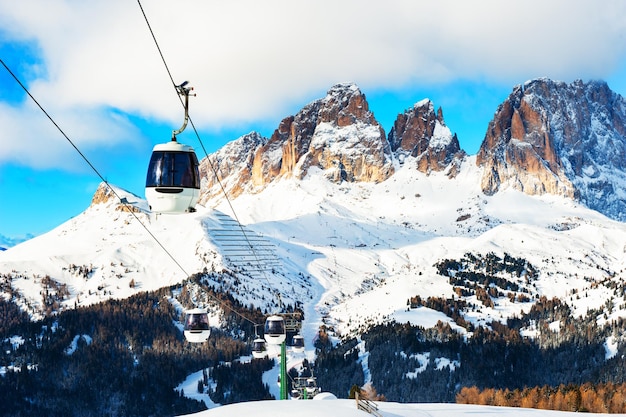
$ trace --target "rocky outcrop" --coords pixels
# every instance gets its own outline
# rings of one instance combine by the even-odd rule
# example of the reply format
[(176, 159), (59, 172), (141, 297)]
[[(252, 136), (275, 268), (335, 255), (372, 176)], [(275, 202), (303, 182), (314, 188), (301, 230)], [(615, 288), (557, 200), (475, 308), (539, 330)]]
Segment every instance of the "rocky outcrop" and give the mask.
[(381, 182), (394, 173), (393, 157), (383, 129), (374, 117), (364, 96), (355, 84), (338, 84), (331, 88), (325, 97), (307, 105), (295, 115), (284, 118), (269, 140), (254, 132), (235, 140), (200, 162), (200, 168), (202, 180), (200, 204), (204, 204), (212, 198), (225, 192), (232, 198), (244, 192), (258, 192), (274, 180), (285, 177), (304, 178), (313, 167), (320, 170), (333, 182), (350, 181)]
[(100, 205), (110, 205), (114, 206), (116, 211), (133, 212), (138, 213), (142, 210), (134, 204), (141, 198), (137, 196), (119, 188), (111, 185), (105, 182), (101, 182), (93, 196), (90, 207), (94, 207)]
[(199, 168), (202, 180), (199, 204), (205, 204), (210, 199), (223, 193), (223, 188), (227, 191), (230, 197), (235, 197), (247, 190), (251, 190), (250, 186), (252, 183), (255, 152), (267, 142), (258, 132), (251, 132), (234, 141), (230, 142), (216, 152), (201, 160)]
[(477, 155), (477, 164), (483, 168), (482, 189), (487, 194), (492, 194), (505, 187), (512, 187), (529, 194), (557, 194), (577, 199), (588, 206), (619, 220), (626, 220), (626, 205), (620, 195), (625, 195), (624, 182), (626, 175), (626, 105), (623, 98), (610, 90), (606, 83), (595, 81), (587, 83), (576, 81), (570, 84), (544, 79), (537, 79), (515, 87), (505, 102), (499, 106), (493, 119), (490, 123), (484, 140)]
[(252, 182), (256, 187), (264, 186), (278, 177), (291, 176), (298, 178), (305, 177), (311, 168), (319, 168), (330, 179), (336, 182), (347, 181), (352, 182), (356, 181), (379, 182), (389, 177), (393, 172), (392, 156), (386, 140), (384, 131), (370, 111), (365, 97), (354, 84), (338, 84), (330, 89), (325, 98), (313, 102), (304, 107), (297, 115), (284, 118), (269, 140), (255, 152), (252, 169)]
[(101, 182), (98, 187), (92, 198), (91, 205), (92, 206), (96, 205), (103, 204), (114, 201), (116, 197), (111, 188), (105, 182)]
[(461, 149), (456, 134), (452, 134), (450, 130), (445, 124), (441, 108), (435, 113), (433, 103), (426, 99), (417, 103), (410, 109), (406, 110), (403, 114), (399, 114), (389, 134), (388, 139), (392, 150), (401, 161), (407, 156), (415, 158), (418, 170), (425, 173), (433, 171), (442, 171), (450, 167), (455, 168), (449, 170), (448, 174), (452, 177), (456, 175), (460, 163), (466, 154)]
[(372, 114), (365, 97), (355, 84), (339, 84), (332, 87), (324, 98), (305, 106), (297, 115), (284, 119), (265, 147), (258, 152), (255, 161), (255, 173), (259, 174), (254, 180), (256, 184), (269, 182), (277, 176), (293, 176), (297, 178), (304, 178), (312, 167), (322, 170), (327, 177), (334, 182), (349, 181), (379, 182), (388, 178), (393, 172), (392, 156), (386, 140), (384, 131)]

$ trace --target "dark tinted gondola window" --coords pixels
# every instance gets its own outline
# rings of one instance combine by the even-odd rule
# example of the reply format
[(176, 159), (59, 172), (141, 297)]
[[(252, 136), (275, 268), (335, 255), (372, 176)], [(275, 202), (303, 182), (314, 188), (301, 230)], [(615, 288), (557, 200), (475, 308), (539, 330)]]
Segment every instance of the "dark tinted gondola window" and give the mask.
[(146, 187), (152, 187), (169, 186), (189, 188), (200, 188), (198, 166), (198, 161), (195, 153), (189, 152), (180, 152), (154, 151), (149, 164), (146, 180)]
[(272, 334), (281, 334), (285, 332), (284, 322), (281, 320), (267, 320), (265, 326), (265, 333)]
[(208, 318), (206, 314), (189, 314), (187, 317), (185, 327), (186, 330), (208, 330), (209, 328)]

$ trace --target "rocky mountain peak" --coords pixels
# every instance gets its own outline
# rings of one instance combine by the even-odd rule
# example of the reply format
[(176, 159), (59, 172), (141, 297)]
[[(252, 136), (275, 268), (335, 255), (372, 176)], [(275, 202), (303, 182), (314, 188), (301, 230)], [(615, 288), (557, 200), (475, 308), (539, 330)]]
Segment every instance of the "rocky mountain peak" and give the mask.
[(111, 189), (105, 182), (101, 182), (95, 192), (92, 198), (91, 205), (92, 206), (109, 203), (116, 200), (116, 196)]
[(135, 202), (141, 198), (133, 194), (105, 182), (101, 182), (93, 196), (90, 206), (91, 208), (103, 205), (114, 207), (115, 211), (124, 211), (141, 212), (140, 208), (134, 205)]
[(337, 84), (329, 90), (326, 97), (321, 100), (321, 106), (319, 114), (320, 123), (332, 123), (339, 127), (344, 127), (357, 123), (378, 124), (373, 115), (370, 111), (368, 102), (356, 84), (350, 83)]
[[(294, 115), (284, 118), (268, 140), (257, 137), (236, 157), (233, 152), (219, 151), (209, 164), (203, 161), (201, 168), (214, 166), (222, 177), (239, 177), (225, 188), (230, 195), (239, 194), (245, 189), (251, 192), (260, 191), (268, 184), (278, 178), (292, 176), (298, 178), (304, 178), (312, 167), (319, 169), (332, 181), (366, 181), (379, 182), (389, 177), (393, 172), (392, 156), (383, 130), (370, 110), (365, 96), (355, 84), (347, 83), (334, 85), (323, 98), (311, 102)], [(215, 181), (207, 181), (209, 192), (203, 192), (201, 202), (213, 195)], [(211, 172), (204, 168), (202, 174), (211, 177)], [(234, 142), (233, 148), (242, 145)]]
[(499, 106), (493, 119), (490, 123), (484, 140), (477, 155), (477, 164), (484, 168), (481, 183), (484, 193), (492, 194), (504, 187), (512, 187), (529, 194), (558, 194), (577, 199), (589, 207), (622, 221), (626, 219), (626, 204), (621, 196), (626, 195), (625, 181), (626, 175), (626, 104), (621, 96), (611, 91), (605, 82), (593, 81), (587, 83), (577, 80), (571, 84), (540, 78), (515, 87), (507, 99)]
[(268, 141), (257, 132), (251, 132), (241, 137), (228, 143), (218, 151), (201, 160), (199, 168), (202, 181), (202, 190), (199, 204), (205, 204), (207, 200), (222, 194), (222, 186), (227, 190), (230, 196), (235, 197), (239, 195), (248, 188), (252, 178), (252, 169), (256, 151)]
[(435, 112), (433, 103), (428, 98), (417, 103), (411, 108), (398, 116), (388, 136), (388, 141), (392, 150), (402, 160), (406, 155), (416, 158), (418, 170), (425, 173), (433, 171), (443, 171), (451, 165), (456, 168), (449, 171), (450, 176), (456, 175), (458, 164), (466, 154), (460, 148), (456, 134), (452, 134), (444, 121), (442, 108), (440, 108)]

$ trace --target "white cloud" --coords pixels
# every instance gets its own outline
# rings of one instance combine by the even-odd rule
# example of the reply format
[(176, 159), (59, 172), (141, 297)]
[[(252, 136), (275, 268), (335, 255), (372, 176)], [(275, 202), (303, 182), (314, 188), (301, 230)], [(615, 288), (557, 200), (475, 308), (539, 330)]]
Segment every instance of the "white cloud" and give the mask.
[[(134, 150), (135, 146), (127, 146), (142, 136), (123, 114), (101, 108), (69, 107), (59, 107), (52, 105), (46, 110), (63, 132), (59, 131), (41, 111), (32, 102), (27, 102), (20, 106), (12, 107), (0, 102), (0, 126), (2, 126), (2, 146), (0, 146), (0, 162), (7, 161), (40, 169), (61, 168), (68, 171), (83, 172), (90, 169), (85, 161), (77, 156), (73, 144), (93, 163), (92, 159), (100, 159), (102, 150), (123, 144)], [(63, 134), (67, 135), (71, 142)]]
[[(561, 0), (557, 1), (438, 1), (390, 0), (373, 4), (355, 0), (333, 1), (265, 1), (245, 0), (222, 2), (195, 0), (163, 1), (143, 0), (143, 6), (176, 83), (189, 80), (199, 96), (192, 98), (191, 115), (199, 128), (216, 128), (235, 123), (282, 117), (322, 94), (335, 82), (356, 81), (367, 95), (368, 89), (399, 89), (464, 79), (493, 81), (512, 85), (539, 76), (565, 80), (608, 77), (624, 57), (626, 48), (626, 3), (616, 0), (602, 2)], [(0, 0), (0, 26), (4, 40), (35, 42), (40, 49), (43, 77), (30, 81), (29, 88), (44, 106), (52, 104), (62, 113), (78, 112), (74, 119), (83, 119), (84, 131), (98, 130), (90, 139), (111, 144), (111, 131), (129, 128), (115, 123), (106, 107), (179, 125), (183, 113), (137, 2), (125, 0), (100, 0), (88, 1)], [(14, 118), (32, 120), (34, 115), (23, 106), (12, 105)], [(12, 152), (29, 152), (33, 149), (15, 147)]]

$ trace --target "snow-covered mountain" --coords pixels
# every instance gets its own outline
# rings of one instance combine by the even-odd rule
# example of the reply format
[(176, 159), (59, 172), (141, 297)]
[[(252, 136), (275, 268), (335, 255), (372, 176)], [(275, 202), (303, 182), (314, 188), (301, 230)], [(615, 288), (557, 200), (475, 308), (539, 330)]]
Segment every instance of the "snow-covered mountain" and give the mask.
[(498, 109), (488, 128), (487, 133), (477, 156), (477, 163), (483, 168), (482, 187), (484, 192), (490, 194), (507, 187), (512, 187), (529, 194), (558, 194), (573, 198), (592, 208), (620, 221), (626, 220), (626, 104), (624, 98), (610, 90), (606, 82), (594, 81), (586, 83), (579, 80), (570, 84), (544, 79), (537, 79), (515, 87), (512, 93)]
[[(301, 179), (312, 169), (320, 169), (329, 180), (336, 182), (381, 182), (390, 178), (407, 157), (424, 173), (446, 171), (451, 178), (457, 174), (461, 162), (468, 155), (460, 148), (458, 138), (445, 123), (442, 110), (426, 98), (399, 114), (387, 138), (369, 107), (365, 96), (355, 84), (338, 84), (330, 89), (326, 96), (307, 105), (295, 115), (284, 118), (269, 140), (254, 132), (229, 144), (203, 161), (202, 168), (206, 181), (202, 201), (221, 196), (224, 190), (234, 197), (244, 192), (259, 192), (276, 179), (293, 176)], [(483, 194), (491, 194), (510, 187), (532, 195), (551, 194), (566, 196), (619, 221), (624, 221), (626, 188), (626, 103), (623, 98), (609, 89), (606, 83), (599, 81), (566, 83), (540, 78), (515, 87), (510, 95), (496, 110), (475, 160), (481, 171), (480, 183)]]
[(455, 175), (459, 164), (465, 156), (465, 152), (461, 150), (456, 134), (452, 134), (450, 130), (446, 125), (441, 107), (435, 114), (434, 105), (430, 100), (424, 99), (398, 116), (388, 136), (389, 143), (397, 159), (402, 162), (408, 154), (416, 159), (418, 168), (421, 172), (440, 171), (448, 169), (451, 163), (455, 169), (450, 170), (450, 175)]
[[(446, 260), (461, 260), (467, 253), (525, 260), (538, 273), (534, 279), (497, 272), (517, 287), (493, 293), (493, 306), (484, 305), (475, 294), (464, 297), (476, 307), (466, 319), (478, 323), (501, 320), (528, 309), (539, 296), (559, 297), (580, 315), (611, 302), (616, 306), (602, 321), (624, 316), (626, 311), (612, 285), (623, 280), (626, 263), (626, 225), (578, 203), (572, 196), (546, 193), (531, 195), (513, 187), (499, 187), (496, 192), (484, 193), (485, 151), (481, 151), (481, 162), (459, 150), (457, 139), (444, 124), (441, 109), (435, 115), (431, 101), (421, 102), (400, 116), (388, 141), (369, 109), (363, 93), (351, 83), (334, 86), (326, 97), (305, 106), (299, 114), (286, 118), (269, 140), (252, 133), (233, 142), (203, 161), (203, 206), (195, 213), (175, 216), (149, 214), (145, 200), (114, 187), (116, 194), (102, 185), (85, 212), (45, 234), (0, 253), (0, 272), (5, 280), (2, 290), (36, 318), (51, 308), (67, 308), (172, 285), (199, 271), (230, 271), (217, 285), (234, 293), (242, 303), (270, 310), (277, 308), (276, 294), (287, 304), (302, 303), (307, 319), (304, 331), (311, 340), (322, 322), (333, 326), (338, 335), (357, 334), (363, 325), (396, 319), (432, 326), (439, 320), (452, 322), (447, 316), (424, 309), (407, 309), (407, 299), (416, 296), (454, 297), (458, 291), (436, 265)], [(57, 293), (57, 306), (51, 307), (41, 295)], [(540, 126), (550, 127), (549, 134), (562, 137), (546, 117)], [(227, 201), (217, 187), (223, 185), (231, 198)], [(552, 85), (546, 81), (536, 81), (541, 86)], [(598, 142), (602, 131), (594, 130)], [(527, 95), (534, 82), (524, 88)]]
[[(72, 310), (113, 298), (145, 301), (148, 312), (161, 302), (173, 312), (167, 319), (169, 338), (154, 341), (137, 339), (127, 325), (119, 340), (105, 341), (105, 335), (117, 332), (118, 321), (110, 320), (97, 331), (90, 324), (59, 336), (65, 359), (83, 364), (84, 356), (112, 343), (133, 356), (133, 366), (143, 361), (160, 370), (149, 354), (155, 347), (162, 355), (173, 350), (185, 357), (200, 352), (177, 341), (177, 315), (184, 306), (210, 301), (206, 291), (221, 291), (257, 315), (257, 324), (265, 314), (296, 306), (305, 312), (301, 332), (308, 350), (288, 359), (295, 370), (305, 359), (316, 361), (318, 380), (338, 381), (335, 392), (357, 382), (380, 386), (396, 398), (418, 399), (425, 382), (434, 386), (426, 398), (450, 402), (460, 386), (488, 384), (498, 372), (503, 385), (572, 382), (572, 372), (583, 377), (621, 381), (620, 357), (626, 351), (624, 287), (626, 264), (626, 224), (609, 217), (620, 218), (621, 166), (604, 153), (618, 152), (624, 141), (614, 120), (592, 110), (587, 134), (611, 147), (582, 146), (552, 139), (570, 136), (579, 122), (559, 133), (557, 111), (525, 97), (505, 102), (496, 114), (479, 155), (468, 156), (432, 102), (424, 99), (400, 115), (387, 138), (369, 109), (365, 97), (353, 83), (332, 87), (327, 96), (304, 107), (297, 115), (285, 118), (269, 140), (254, 132), (237, 139), (202, 161), (202, 203), (193, 214), (170, 215), (150, 213), (145, 200), (117, 187), (101, 184), (86, 211), (47, 233), (0, 252), (0, 305), (11, 319), (27, 321), (7, 300), (37, 319), (65, 309), (66, 327), (88, 309)], [(34, 336), (12, 335), (2, 341), (8, 350), (0, 371), (13, 368), (22, 351), (37, 352), (37, 339), (55, 332), (54, 316)], [(209, 302), (211, 324), (249, 340), (254, 325), (243, 331), (227, 319), (225, 304)], [(570, 144), (579, 151), (584, 168), (572, 171), (564, 153)], [(405, 347), (395, 325), (372, 327), (393, 322), (421, 325), (408, 329), (411, 348)], [(323, 355), (337, 355), (349, 363), (327, 375)], [(490, 355), (480, 349), (489, 337), (501, 338), (494, 345), (514, 349)], [(276, 397), (277, 366), (263, 373), (262, 381)], [(336, 348), (318, 356), (312, 342), (329, 336)], [(539, 80), (514, 89), (513, 97), (539, 86), (552, 86), (550, 81)], [(203, 372), (194, 369), (184, 386), (187, 397)], [(595, 191), (604, 214), (584, 205)], [(560, 368), (585, 348), (566, 375)], [(504, 358), (524, 354), (532, 343), (536, 358)], [(457, 350), (464, 340), (467, 348), (477, 339), (470, 353)], [(523, 372), (532, 359), (539, 373)], [(589, 108), (596, 108), (594, 94), (586, 93)], [(600, 184), (611, 184), (613, 192), (599, 193)], [(94, 349), (84, 349), (98, 334), (100, 342)], [(447, 337), (456, 338), (455, 349), (445, 348)], [(393, 369), (395, 386), (385, 381)], [(592, 165), (600, 175), (590, 181)], [(342, 372), (355, 365), (361, 373)], [(94, 308), (109, 311), (111, 302)], [(142, 328), (151, 329), (157, 324), (147, 321)], [(202, 385), (198, 397), (209, 398)], [(167, 287), (165, 291), (130, 296)], [(185, 287), (175, 286), (193, 275)], [(115, 320), (127, 319), (125, 310)], [(558, 110), (570, 101), (558, 101)]]
[[(230, 202), (244, 229), (239, 228), (226, 202), (185, 215), (154, 215), (147, 212), (145, 200), (117, 190), (137, 211), (129, 211), (101, 186), (88, 210), (48, 233), (16, 246), (0, 254), (0, 271), (18, 303), (36, 316), (45, 313), (41, 293), (45, 282), (50, 292), (50, 277), (66, 308), (171, 285), (196, 272), (233, 270), (241, 302), (275, 309), (272, 293), (279, 292), (286, 303), (298, 301), (304, 305), (307, 319), (305, 326), (310, 341), (322, 322), (333, 325), (341, 335), (357, 331), (361, 325), (397, 318), (431, 326), (438, 320), (451, 321), (443, 315), (421, 310), (407, 311), (407, 299), (415, 295), (451, 297), (455, 294), (448, 278), (439, 274), (435, 264), (445, 259), (460, 259), (467, 253), (505, 255), (525, 259), (540, 271), (537, 280), (528, 285), (523, 277), (517, 280), (531, 296), (560, 297), (581, 314), (614, 298), (616, 307), (622, 303), (611, 290), (611, 282), (622, 281), (626, 260), (626, 226), (561, 196), (530, 196), (510, 188), (489, 197), (480, 192), (480, 171), (469, 156), (453, 181), (444, 173), (422, 174), (414, 164), (403, 164), (389, 180), (379, 183), (333, 183), (320, 173), (312, 172), (301, 180), (289, 177), (274, 182), (258, 194), (243, 194)], [(500, 320), (529, 308), (533, 302), (513, 302), (506, 296), (496, 298), (493, 308), (486, 308), (474, 297), (467, 297), (479, 307), (471, 319), (480, 322)], [(238, 241), (239, 251), (249, 246), (247, 255), (232, 250), (232, 241)], [(614, 309), (611, 318), (626, 314), (626, 309)], [(235, 288), (234, 283), (222, 282), (226, 290)], [(573, 298), (573, 292), (587, 296)]]

